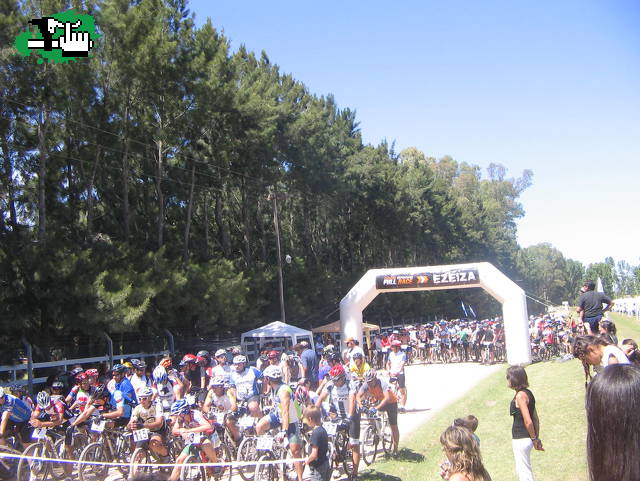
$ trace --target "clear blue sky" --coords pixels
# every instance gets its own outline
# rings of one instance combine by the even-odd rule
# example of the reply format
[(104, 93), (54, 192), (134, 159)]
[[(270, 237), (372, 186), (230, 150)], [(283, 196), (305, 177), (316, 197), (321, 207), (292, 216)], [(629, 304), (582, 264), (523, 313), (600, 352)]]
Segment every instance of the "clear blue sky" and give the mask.
[(199, 25), (210, 16), (215, 26), (231, 39), (234, 52), (241, 43), (257, 53), (265, 50), (273, 63), (307, 85), (317, 95), (333, 93), (339, 106), (356, 110), (365, 141), (376, 144), (382, 140), (395, 141), (397, 150), (413, 146), (434, 157), (448, 156), (485, 167), (492, 161), (506, 165), (511, 176), (519, 176), (526, 167), (534, 172), (533, 184), (521, 198), (527, 214), (519, 223), (518, 236), (522, 247), (548, 241), (567, 256), (587, 263), (602, 261), (606, 256), (640, 265), (640, 216), (638, 212), (640, 185), (640, 1), (546, 1), (526, 2), (460, 1), (342, 2), (194, 0), (189, 3)]

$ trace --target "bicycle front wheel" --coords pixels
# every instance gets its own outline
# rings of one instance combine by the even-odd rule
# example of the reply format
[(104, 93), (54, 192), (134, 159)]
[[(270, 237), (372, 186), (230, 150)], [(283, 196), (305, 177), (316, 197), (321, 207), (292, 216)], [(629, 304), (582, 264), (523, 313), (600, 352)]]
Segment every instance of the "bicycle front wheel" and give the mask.
[(265, 464), (269, 461), (273, 461), (273, 455), (269, 453), (261, 456), (258, 460), (257, 464), (255, 468), (255, 475), (254, 477), (255, 481), (278, 481), (278, 467), (274, 464)]
[(108, 473), (108, 466), (99, 463), (107, 462), (107, 460), (103, 445), (99, 442), (94, 442), (87, 445), (81, 454), (79, 460), (98, 464), (88, 464), (80, 463), (78, 467), (78, 473), (80, 481), (101, 481), (105, 479)]
[(388, 419), (385, 418), (382, 424), (382, 445), (385, 455), (391, 453), (393, 444), (393, 435), (391, 430), (391, 426), (389, 424)]
[(196, 463), (200, 463), (200, 458), (194, 455), (189, 455), (185, 460), (182, 466), (181, 470), (180, 479), (183, 481), (206, 481), (206, 474), (204, 466), (190, 466)]
[(362, 457), (366, 465), (370, 465), (374, 462), (377, 455), (377, 449), (379, 440), (377, 432), (374, 426), (369, 425), (366, 430), (361, 443)]
[[(29, 481), (32, 477), (45, 477), (48, 469), (48, 462), (21, 458), (18, 464), (16, 477), (18, 481)], [(37, 442), (27, 447), (22, 454), (23, 456), (40, 457), (48, 457), (46, 451), (45, 446), (42, 442)]]

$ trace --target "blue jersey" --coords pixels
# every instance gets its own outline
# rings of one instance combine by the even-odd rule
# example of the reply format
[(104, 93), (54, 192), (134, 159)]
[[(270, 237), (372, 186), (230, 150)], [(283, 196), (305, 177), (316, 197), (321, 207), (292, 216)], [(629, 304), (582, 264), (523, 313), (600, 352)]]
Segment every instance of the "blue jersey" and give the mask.
[(120, 405), (124, 405), (124, 411), (123, 418), (129, 418), (133, 407), (137, 404), (135, 391), (130, 381), (125, 376), (120, 383), (117, 383), (111, 397), (111, 404), (114, 409), (117, 409)]
[(4, 394), (4, 403), (0, 407), (0, 412), (10, 412), (10, 420), (17, 423), (25, 422), (30, 419), (32, 412), (31, 408), (22, 400), (10, 394)]
[(110, 401), (111, 406), (113, 410), (123, 407), (123, 413), (121, 418), (131, 418), (132, 407), (131, 403), (127, 402), (122, 392), (117, 390), (112, 393)]
[(258, 385), (258, 379), (262, 378), (263, 375), (261, 371), (254, 367), (250, 366), (240, 373), (233, 371), (230, 376), (231, 384), (235, 386), (238, 400), (243, 401), (259, 394)]

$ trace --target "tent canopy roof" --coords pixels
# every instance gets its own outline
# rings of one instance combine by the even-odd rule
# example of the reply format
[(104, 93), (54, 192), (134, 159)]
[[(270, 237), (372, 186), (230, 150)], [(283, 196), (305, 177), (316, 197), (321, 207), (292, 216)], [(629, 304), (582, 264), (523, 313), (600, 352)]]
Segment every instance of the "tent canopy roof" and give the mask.
[(250, 338), (286, 337), (291, 337), (312, 336), (312, 332), (279, 321), (275, 321), (266, 325), (241, 334), (241, 339)]
[[(329, 333), (340, 332), (340, 319), (331, 323), (311, 329), (313, 333)], [(363, 330), (366, 331), (378, 330), (381, 328), (375, 324), (363, 323)]]

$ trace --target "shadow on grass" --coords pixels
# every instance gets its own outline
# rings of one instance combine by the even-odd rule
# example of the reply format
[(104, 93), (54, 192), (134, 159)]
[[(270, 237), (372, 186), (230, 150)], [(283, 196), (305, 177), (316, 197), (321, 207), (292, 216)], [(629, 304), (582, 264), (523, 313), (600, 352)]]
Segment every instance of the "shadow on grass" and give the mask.
[(397, 456), (394, 460), (402, 462), (402, 461), (409, 462), (418, 463), (424, 461), (425, 457), (424, 455), (407, 448), (401, 448), (398, 452)]
[(360, 472), (359, 478), (364, 481), (401, 481), (403, 480), (399, 477), (377, 471), (373, 470), (361, 473)]

